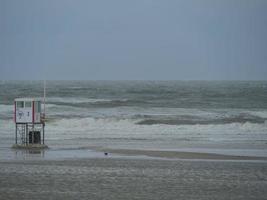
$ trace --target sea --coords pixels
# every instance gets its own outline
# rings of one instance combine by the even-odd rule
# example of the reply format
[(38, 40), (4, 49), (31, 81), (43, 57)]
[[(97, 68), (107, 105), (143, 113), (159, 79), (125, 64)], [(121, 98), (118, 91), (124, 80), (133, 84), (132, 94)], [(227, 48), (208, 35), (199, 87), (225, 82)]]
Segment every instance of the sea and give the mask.
[[(232, 155), (267, 156), (267, 81), (56, 81), (48, 80), (46, 84), (46, 111), (45, 142), (49, 147), (44, 156), (50, 158), (86, 157), (91, 149), (100, 148), (131, 149), (202, 152), (226, 154)], [(43, 81), (13, 81), (0, 81), (0, 159), (6, 159), (25, 158), (16, 151), (10, 150), (15, 141), (15, 125), (13, 120), (14, 112), (14, 99), (20, 97), (43, 97)]]

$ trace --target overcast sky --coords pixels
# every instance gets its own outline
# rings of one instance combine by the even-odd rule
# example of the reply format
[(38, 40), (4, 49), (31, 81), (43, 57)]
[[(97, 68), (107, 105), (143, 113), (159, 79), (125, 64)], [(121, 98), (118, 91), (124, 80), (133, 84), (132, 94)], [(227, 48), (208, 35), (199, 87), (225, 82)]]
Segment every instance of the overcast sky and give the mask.
[(202, 80), (267, 80), (267, 0), (261, 0), (0, 0), (0, 79), (59, 79), (118, 80), (189, 80), (193, 79)]

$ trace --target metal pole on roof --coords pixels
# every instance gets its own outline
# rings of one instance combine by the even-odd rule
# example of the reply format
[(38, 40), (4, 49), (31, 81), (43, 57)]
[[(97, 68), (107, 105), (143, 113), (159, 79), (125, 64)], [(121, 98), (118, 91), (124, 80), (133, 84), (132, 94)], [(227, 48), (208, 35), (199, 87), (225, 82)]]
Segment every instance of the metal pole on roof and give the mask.
[(42, 125), (43, 133), (43, 139), (42, 137), (43, 141), (43, 145), (44, 144), (45, 130), (44, 131), (45, 121), (45, 113), (46, 109), (45, 111), (46, 96), (46, 80), (44, 80), (44, 100), (43, 98), (44, 104), (44, 119), (42, 120), (44, 120)]
[[(45, 111), (46, 107), (45, 109), (46, 105), (45, 106), (46, 101), (46, 80), (44, 80), (44, 95), (43, 99), (44, 107), (44, 116), (45, 118), (45, 113), (46, 109)], [(44, 118), (44, 120), (45, 120), (45, 119)]]

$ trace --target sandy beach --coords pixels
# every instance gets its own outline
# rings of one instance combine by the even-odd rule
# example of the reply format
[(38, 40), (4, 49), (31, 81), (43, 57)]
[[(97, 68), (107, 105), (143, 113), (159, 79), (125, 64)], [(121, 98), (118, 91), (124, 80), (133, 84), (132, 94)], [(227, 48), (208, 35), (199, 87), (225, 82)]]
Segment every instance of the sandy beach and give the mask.
[[(115, 199), (206, 199), (258, 199), (266, 199), (267, 175), (267, 165), (266, 158), (245, 156), (237, 156), (221, 155), (208, 153), (180, 152), (142, 150), (104, 149), (110, 153), (104, 157), (104, 151), (97, 150), (95, 157), (81, 158), (74, 158), (75, 156), (63, 159), (49, 157), (49, 153), (41, 159), (36, 159), (35, 155), (24, 160), (14, 159), (0, 161), (0, 199)], [(72, 149), (65, 152), (69, 155), (71, 150), (74, 153)]]

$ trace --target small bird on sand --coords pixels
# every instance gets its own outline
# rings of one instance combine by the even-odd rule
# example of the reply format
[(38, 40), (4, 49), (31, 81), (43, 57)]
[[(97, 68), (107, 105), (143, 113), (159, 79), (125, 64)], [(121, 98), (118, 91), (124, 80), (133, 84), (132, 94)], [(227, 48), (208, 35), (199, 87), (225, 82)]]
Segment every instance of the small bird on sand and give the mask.
[(107, 156), (108, 154), (108, 152), (104, 152), (104, 155)]

